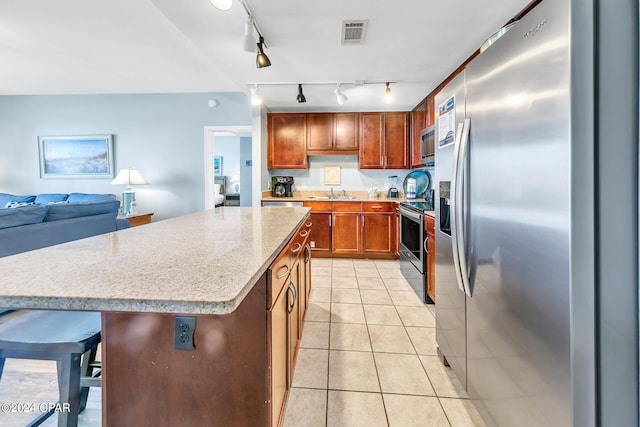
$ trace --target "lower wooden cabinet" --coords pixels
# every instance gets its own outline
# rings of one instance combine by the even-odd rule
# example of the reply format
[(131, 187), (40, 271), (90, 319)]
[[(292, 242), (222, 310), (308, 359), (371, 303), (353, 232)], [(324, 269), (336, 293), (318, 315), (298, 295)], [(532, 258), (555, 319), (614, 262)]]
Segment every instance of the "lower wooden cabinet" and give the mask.
[(427, 283), (427, 293), (434, 303), (436, 299), (435, 278), (435, 220), (432, 216), (425, 215), (425, 228), (427, 236), (425, 240), (425, 247), (427, 254), (427, 275), (426, 279)]
[(332, 226), (332, 254), (360, 254), (362, 249), (361, 242), (361, 214), (353, 212), (334, 212), (332, 215), (333, 228)]
[(309, 245), (314, 252), (323, 252), (329, 254), (331, 253), (331, 232), (332, 218), (331, 209), (329, 206), (329, 212), (311, 212), (310, 216), (313, 223), (313, 225), (309, 239)]
[(363, 225), (362, 229), (363, 233), (363, 239), (362, 252), (366, 254), (369, 253), (394, 253), (394, 214), (370, 213), (362, 213), (362, 219)]
[(283, 411), (289, 387), (289, 382), (288, 366), (289, 362), (288, 349), (288, 287), (286, 287), (281, 291), (268, 315), (268, 323), (270, 331), (268, 353), (271, 357), (271, 426), (278, 426), (280, 418), (284, 416)]

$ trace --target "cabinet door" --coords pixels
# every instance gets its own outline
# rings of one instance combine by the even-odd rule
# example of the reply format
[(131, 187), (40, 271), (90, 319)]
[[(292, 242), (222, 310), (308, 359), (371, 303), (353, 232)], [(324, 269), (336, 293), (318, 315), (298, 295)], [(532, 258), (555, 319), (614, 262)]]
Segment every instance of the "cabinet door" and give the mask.
[(280, 418), (283, 414), (283, 408), (289, 383), (288, 370), (289, 361), (288, 348), (288, 337), (287, 333), (288, 325), (288, 308), (287, 287), (285, 286), (269, 312), (270, 330), (271, 332), (269, 337), (270, 347), (271, 379), (271, 426), (277, 426)]
[(334, 140), (333, 149), (337, 151), (357, 151), (359, 147), (358, 135), (359, 117), (359, 113), (334, 113)]
[(332, 217), (333, 219), (332, 236), (333, 254), (355, 254), (360, 253), (361, 247), (361, 214), (357, 213), (338, 212), (334, 212)]
[(385, 168), (394, 168), (399, 169), (408, 167), (408, 152), (409, 130), (409, 112), (392, 112), (390, 113), (385, 113), (385, 121), (384, 125), (385, 133), (385, 150), (384, 154), (385, 158), (384, 165)]
[(395, 233), (394, 244), (394, 252), (397, 257), (401, 256), (400, 255), (400, 218), (399, 209), (396, 205), (394, 216), (395, 219), (394, 224)]
[(308, 167), (307, 163), (306, 140), (306, 114), (268, 114), (268, 169), (305, 169)]
[(307, 114), (307, 151), (324, 151), (333, 149), (333, 114), (329, 113), (319, 113), (315, 114)]
[(327, 212), (313, 212), (309, 215), (313, 223), (309, 238), (309, 245), (314, 252), (331, 252), (331, 213)]
[(372, 213), (363, 213), (363, 253), (384, 253), (391, 254), (394, 250), (394, 214)]
[(421, 155), (421, 144), (420, 133), (427, 125), (427, 99), (424, 99), (411, 113), (411, 141), (410, 139), (411, 152), (410, 161), (411, 167), (419, 167), (423, 166)]
[(435, 220), (429, 216), (425, 216), (425, 222), (427, 234), (426, 248), (427, 252), (427, 293), (434, 303), (436, 299), (435, 278), (435, 228)]
[(291, 386), (294, 373), (295, 364), (300, 338), (300, 298), (301, 298), (299, 285), (300, 269), (300, 263), (296, 262), (291, 272), (289, 282), (289, 286), (287, 290), (288, 331), (289, 345), (289, 376), (288, 385)]
[(306, 294), (305, 296), (306, 308), (308, 308), (311, 289), (312, 284), (311, 263), (311, 249), (308, 243), (305, 248), (304, 261), (304, 265), (305, 275), (304, 273), (305, 281), (305, 286)]
[(362, 169), (378, 169), (383, 168), (382, 160), (383, 152), (384, 126), (384, 113), (362, 113), (360, 117), (359, 150), (359, 167)]

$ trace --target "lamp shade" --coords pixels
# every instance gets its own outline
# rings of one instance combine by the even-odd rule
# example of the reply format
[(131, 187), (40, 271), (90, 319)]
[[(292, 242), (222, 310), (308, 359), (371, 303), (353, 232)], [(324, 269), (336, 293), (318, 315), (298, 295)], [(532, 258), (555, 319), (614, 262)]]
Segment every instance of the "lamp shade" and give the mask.
[(143, 178), (138, 170), (134, 169), (121, 169), (116, 178), (112, 180), (111, 184), (128, 185), (126, 186), (135, 185), (145, 185), (149, 183)]

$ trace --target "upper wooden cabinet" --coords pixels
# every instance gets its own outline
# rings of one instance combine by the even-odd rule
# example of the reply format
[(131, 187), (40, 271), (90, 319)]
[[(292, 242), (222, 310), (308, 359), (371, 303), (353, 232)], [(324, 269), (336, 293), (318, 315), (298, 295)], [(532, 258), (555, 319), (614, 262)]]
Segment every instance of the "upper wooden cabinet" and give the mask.
[(307, 151), (309, 155), (320, 154), (335, 154), (334, 151), (338, 151), (341, 154), (357, 154), (358, 146), (358, 113), (306, 113), (307, 121)]
[(402, 169), (408, 167), (409, 125), (409, 112), (387, 112), (385, 113), (361, 113), (360, 125), (359, 168), (364, 169)]
[(293, 113), (281, 113), (277, 114), (268, 114), (268, 169), (304, 169), (308, 168), (306, 144), (307, 123), (305, 114)]
[(421, 157), (421, 153), (420, 134), (423, 129), (427, 127), (427, 100), (426, 98), (412, 110), (411, 115), (411, 156), (410, 160), (411, 167), (422, 167), (423, 165)]

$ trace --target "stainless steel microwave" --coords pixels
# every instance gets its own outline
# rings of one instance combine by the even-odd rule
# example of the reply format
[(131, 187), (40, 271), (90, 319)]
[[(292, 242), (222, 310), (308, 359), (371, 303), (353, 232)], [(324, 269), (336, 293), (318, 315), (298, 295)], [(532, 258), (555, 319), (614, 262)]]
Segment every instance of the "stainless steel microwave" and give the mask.
[(421, 159), (422, 163), (429, 166), (434, 165), (435, 143), (435, 126), (433, 125), (428, 127), (421, 131), (420, 136), (421, 155)]

